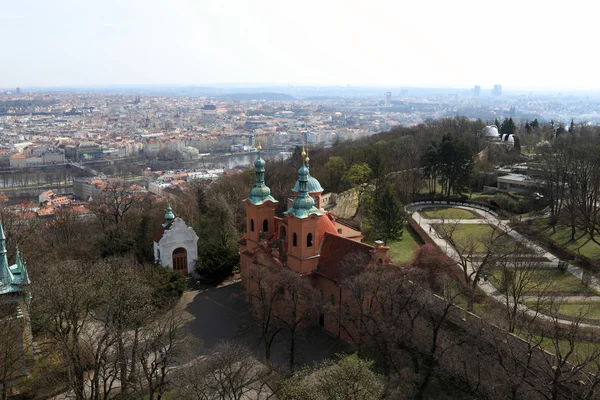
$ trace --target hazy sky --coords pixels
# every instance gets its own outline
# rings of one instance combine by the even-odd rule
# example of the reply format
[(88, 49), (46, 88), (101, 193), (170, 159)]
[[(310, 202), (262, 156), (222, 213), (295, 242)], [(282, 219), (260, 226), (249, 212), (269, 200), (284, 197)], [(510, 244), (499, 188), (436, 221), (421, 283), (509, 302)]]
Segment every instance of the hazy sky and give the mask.
[(441, 86), (468, 87), (478, 84), (485, 89), (499, 82), (506, 88), (547, 88), (600, 89), (597, 19), (600, 9), (594, 0), (545, 1), (435, 0), (359, 0), (300, 0), (0, 0), (0, 87), (125, 84), (163, 84), (264, 83), (405, 86)]

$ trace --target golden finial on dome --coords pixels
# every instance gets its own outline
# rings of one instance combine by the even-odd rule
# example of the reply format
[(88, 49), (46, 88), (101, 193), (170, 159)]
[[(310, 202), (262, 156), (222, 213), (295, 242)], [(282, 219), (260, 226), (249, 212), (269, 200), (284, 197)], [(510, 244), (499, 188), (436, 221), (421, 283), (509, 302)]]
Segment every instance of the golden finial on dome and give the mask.
[(305, 143), (303, 139), (302, 144), (302, 152), (301, 154), (303, 158), (306, 157), (307, 154), (305, 150)]
[(308, 147), (307, 145), (305, 153), (306, 157), (305, 159), (306, 163), (309, 163), (310, 159), (308, 153)]
[(262, 147), (260, 143), (260, 135), (257, 135), (257, 142), (258, 140), (257, 150), (260, 151), (262, 150)]

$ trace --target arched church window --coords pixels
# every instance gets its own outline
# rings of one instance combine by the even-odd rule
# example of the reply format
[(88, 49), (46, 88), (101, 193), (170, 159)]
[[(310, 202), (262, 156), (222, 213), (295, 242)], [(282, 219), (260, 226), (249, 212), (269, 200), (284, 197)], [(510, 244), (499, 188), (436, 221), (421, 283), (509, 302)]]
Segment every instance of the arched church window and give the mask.
[(267, 219), (266, 218), (263, 222), (263, 232), (268, 232), (269, 230), (269, 224)]
[(313, 245), (313, 238), (312, 233), (308, 233), (307, 238), (307, 247), (312, 247)]
[(297, 234), (295, 233), (293, 233), (293, 246), (296, 247), (297, 247)]
[(254, 232), (255, 228), (254, 227), (254, 221), (252, 218), (250, 221), (250, 231), (253, 232)]

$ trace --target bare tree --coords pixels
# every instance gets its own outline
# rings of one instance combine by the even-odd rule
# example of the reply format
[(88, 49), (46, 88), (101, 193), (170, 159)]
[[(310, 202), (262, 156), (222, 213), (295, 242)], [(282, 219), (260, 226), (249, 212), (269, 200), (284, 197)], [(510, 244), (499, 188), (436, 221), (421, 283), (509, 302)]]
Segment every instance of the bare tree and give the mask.
[(66, 260), (59, 263), (51, 263), (47, 264), (43, 274), (39, 274), (37, 279), (33, 283), (32, 319), (34, 326), (51, 339), (60, 351), (68, 370), (68, 383), (76, 399), (85, 400), (90, 394), (85, 392), (86, 380), (86, 372), (89, 366), (83, 348), (83, 342), (90, 331), (87, 327), (91, 321), (93, 309), (98, 305), (100, 276), (97, 270), (86, 263)]
[(334, 360), (328, 360), (310, 368), (305, 368), (297, 372), (290, 378), (282, 382), (279, 398), (283, 400), (307, 399), (320, 400), (345, 400), (349, 399), (364, 400), (380, 400), (384, 394), (384, 378), (372, 371), (373, 362), (360, 359), (357, 355), (353, 355)]
[(318, 292), (310, 283), (306, 277), (303, 277), (290, 270), (284, 269), (279, 272), (273, 290), (279, 290), (279, 295), (275, 309), (275, 317), (284, 328), (288, 331), (289, 337), (289, 363), (290, 371), (294, 371), (297, 350), (296, 348), (298, 331), (302, 327), (315, 320), (318, 313), (321, 307), (321, 297)]
[(198, 361), (187, 367), (183, 367), (178, 373), (177, 386), (178, 397), (187, 400), (240, 400), (250, 398), (260, 400), (267, 399), (273, 396), (274, 392), (270, 384), (274, 377), (271, 370), (256, 360), (250, 350), (243, 345), (235, 342), (225, 341), (219, 343), (204, 360)]
[(26, 358), (25, 349), (28, 343), (24, 343), (26, 324), (22, 316), (18, 317), (16, 302), (9, 303), (6, 301), (0, 301), (0, 383), (2, 386), (0, 392), (0, 399), (5, 400), (8, 398), (10, 385), (23, 373), (26, 363)]
[(500, 223), (496, 224), (491, 223), (485, 224), (489, 229), (486, 234), (481, 236), (471, 235), (462, 235), (460, 232), (460, 225), (459, 221), (443, 221), (435, 227), (439, 236), (452, 246), (449, 255), (454, 254), (456, 261), (462, 272), (464, 283), (467, 286), (469, 294), (467, 307), (469, 311), (473, 311), (475, 298), (479, 282), (489, 268), (500, 260), (515, 252), (515, 248), (509, 234), (510, 230), (509, 226), (504, 226)]
[(94, 212), (100, 219), (104, 225), (109, 222), (117, 226), (121, 224), (126, 216), (131, 210), (138, 209), (144, 205), (149, 204), (149, 193), (142, 190), (122, 180), (112, 180), (102, 189), (101, 196), (98, 200), (94, 200), (91, 204)]
[(275, 340), (283, 330), (284, 327), (275, 316), (276, 308), (281, 295), (273, 276), (274, 269), (259, 265), (250, 272), (250, 283), (251, 287), (246, 289), (245, 294), (252, 306), (256, 324), (259, 330), (261, 342), (264, 347), (265, 355), (265, 359), (269, 364), (271, 361), (271, 349)]
[(508, 332), (514, 333), (520, 321), (524, 318), (531, 318), (526, 315), (531, 314), (531, 310), (522, 304), (525, 296), (530, 295), (535, 299), (538, 306), (542, 304), (545, 300), (552, 282), (537, 279), (537, 271), (544, 267), (544, 260), (539, 252), (533, 254), (529, 251), (522, 251), (522, 245), (517, 244), (515, 250), (511, 252), (511, 256), (501, 257), (496, 259), (491, 267), (501, 272), (499, 278), (492, 276), (491, 281), (496, 280), (495, 286), (500, 288), (502, 294), (505, 311)]
[(183, 329), (184, 320), (180, 312), (176, 310), (171, 310), (166, 315), (160, 316), (157, 321), (152, 322), (140, 329), (138, 339), (140, 344), (137, 353), (141, 371), (141, 382), (140, 387), (148, 393), (149, 400), (160, 400), (166, 391), (173, 387), (172, 380), (175, 369), (175, 363), (181, 360), (183, 355), (189, 344), (186, 333)]

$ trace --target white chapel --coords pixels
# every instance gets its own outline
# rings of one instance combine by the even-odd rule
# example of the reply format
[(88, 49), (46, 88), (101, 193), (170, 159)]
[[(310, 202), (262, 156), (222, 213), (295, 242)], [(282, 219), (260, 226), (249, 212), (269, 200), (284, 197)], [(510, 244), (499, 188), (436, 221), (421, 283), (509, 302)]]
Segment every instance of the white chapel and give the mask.
[(165, 216), (165, 221), (159, 231), (153, 236), (154, 248), (154, 258), (156, 262), (164, 267), (168, 267), (185, 275), (191, 274), (194, 270), (198, 255), (197, 245), (199, 238), (193, 228), (188, 226), (181, 218), (175, 216), (169, 203)]

